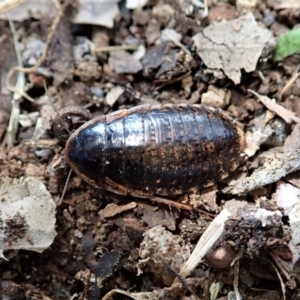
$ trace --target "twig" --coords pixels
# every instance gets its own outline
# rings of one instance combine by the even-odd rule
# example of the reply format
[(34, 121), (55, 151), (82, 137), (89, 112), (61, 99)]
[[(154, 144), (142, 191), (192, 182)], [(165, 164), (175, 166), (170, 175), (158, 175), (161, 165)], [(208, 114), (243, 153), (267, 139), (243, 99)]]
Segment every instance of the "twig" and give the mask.
[(235, 294), (235, 296), (236, 300), (242, 300), (242, 297), (238, 289), (239, 272), (239, 260), (237, 261), (236, 262), (234, 266), (234, 278), (233, 283)]
[[(282, 258), (281, 260), (280, 256), (276, 255), (273, 253), (271, 253), (271, 256), (274, 261), (283, 274), (285, 276), (287, 280), (290, 280), (291, 278), (284, 266), (282, 262)], [(290, 269), (289, 271), (291, 271)]]
[[(13, 96), (12, 103), (12, 107), (10, 115), (9, 123), (7, 129), (6, 138), (5, 138), (8, 146), (10, 146), (14, 144), (18, 128), (18, 126), (20, 111), (19, 104), (20, 96), (18, 93), (14, 93)], [(14, 46), (17, 58), (17, 62), (19, 66), (22, 66), (22, 61), (19, 47), (18, 46), (17, 34), (15, 28), (13, 21), (9, 20), (10, 29), (11, 29), (13, 36), (13, 38)], [(21, 90), (24, 88), (25, 84), (25, 78), (24, 74), (20, 73), (19, 72), (17, 79), (16, 85), (16, 89), (20, 89)]]
[(0, 13), (3, 13), (8, 11), (17, 6), (21, 5), (25, 0), (8, 0), (0, 2)]
[(27, 74), (36, 72), (37, 70), (42, 64), (45, 60), (47, 55), (48, 50), (54, 34), (60, 21), (64, 14), (65, 10), (69, 4), (67, 0), (62, 7), (61, 6), (56, 17), (54, 19), (49, 32), (47, 36), (47, 38), (43, 52), (41, 56), (38, 60), (35, 65), (29, 68), (26, 68), (18, 66), (11, 68), (7, 75), (6, 80), (6, 84), (8, 89), (11, 91), (19, 94), (30, 101), (34, 102), (35, 100), (31, 97), (25, 92), (18, 89), (11, 85), (11, 79), (14, 73), (17, 72), (22, 72)]
[(68, 184), (70, 180), (70, 177), (72, 173), (72, 169), (71, 168), (68, 174), (66, 182), (61, 196), (60, 200), (58, 204), (58, 206), (61, 205), (62, 202), (66, 192)]
[(281, 91), (279, 95), (279, 100), (281, 100), (286, 91), (289, 89), (300, 76), (300, 73), (299, 66), (296, 72), (295, 72), (291, 78), (287, 81), (285, 85)]
[(0, 39), (0, 43), (1, 43), (7, 39), (7, 35), (5, 34), (1, 36)]
[(165, 33), (172, 42), (179, 47), (185, 52), (189, 55), (191, 56), (191, 52), (178, 40), (175, 38), (174, 37), (174, 36), (167, 31), (165, 31)]
[(137, 50), (139, 47), (139, 45), (118, 45), (114, 46), (111, 46), (95, 48), (93, 47), (91, 50), (92, 54), (95, 56), (100, 53), (106, 52), (110, 52), (124, 50)]
[(208, 0), (204, 0), (204, 8), (203, 17), (209, 16), (208, 15)]
[[(182, 266), (179, 274), (184, 278), (191, 274), (196, 267), (202, 260), (206, 253), (211, 249), (214, 244), (222, 234), (225, 225), (224, 224), (231, 214), (225, 207), (221, 212), (211, 223), (202, 235), (199, 240), (194, 250), (188, 260)], [(176, 278), (173, 284), (179, 281)]]
[(191, 71), (188, 71), (188, 72), (181, 76), (176, 78), (171, 79), (171, 80), (164, 83), (163, 83), (157, 87), (156, 86), (155, 90), (159, 90), (165, 86), (176, 82), (179, 81), (180, 81), (185, 78), (191, 74)]
[(286, 292), (285, 285), (281, 276), (280, 273), (277, 268), (273, 262), (270, 262), (273, 267), (275, 270), (280, 282), (283, 295), (283, 300), (286, 300)]
[(194, 296), (196, 300), (200, 300), (196, 294), (190, 287), (187, 283), (185, 279), (173, 269), (170, 266), (166, 265), (165, 264), (165, 268), (170, 272), (174, 274), (179, 280), (185, 288), (187, 290)]

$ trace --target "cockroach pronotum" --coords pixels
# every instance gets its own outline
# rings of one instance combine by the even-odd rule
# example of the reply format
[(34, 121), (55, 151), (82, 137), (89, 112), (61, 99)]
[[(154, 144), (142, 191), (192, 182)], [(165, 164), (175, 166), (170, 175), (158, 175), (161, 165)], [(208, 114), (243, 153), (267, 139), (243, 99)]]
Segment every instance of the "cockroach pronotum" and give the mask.
[(171, 104), (153, 106), (143, 105), (128, 109), (121, 110), (94, 118), (78, 128), (68, 139), (65, 148), (65, 156), (72, 170), (84, 180), (94, 186), (118, 194), (146, 198), (173, 206), (188, 209), (190, 206), (165, 199), (159, 196), (179, 195), (199, 188), (207, 187), (223, 179), (236, 169), (240, 162), (245, 142), (244, 133), (235, 120), (227, 113), (221, 110), (199, 105)]

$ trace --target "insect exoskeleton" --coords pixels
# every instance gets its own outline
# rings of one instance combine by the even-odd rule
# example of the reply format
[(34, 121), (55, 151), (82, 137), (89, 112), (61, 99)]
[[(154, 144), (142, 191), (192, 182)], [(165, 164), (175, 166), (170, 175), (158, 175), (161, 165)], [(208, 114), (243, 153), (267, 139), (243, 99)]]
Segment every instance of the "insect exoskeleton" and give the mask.
[(235, 120), (227, 113), (221, 110), (200, 105), (172, 104), (154, 106), (144, 105), (118, 111), (92, 119), (83, 125), (70, 136), (65, 146), (65, 156), (72, 169), (83, 179), (94, 186), (124, 195), (129, 194), (140, 197), (151, 198), (157, 195), (168, 195), (181, 194), (196, 188), (203, 188), (223, 179), (236, 169), (240, 162), (245, 143), (244, 133)]

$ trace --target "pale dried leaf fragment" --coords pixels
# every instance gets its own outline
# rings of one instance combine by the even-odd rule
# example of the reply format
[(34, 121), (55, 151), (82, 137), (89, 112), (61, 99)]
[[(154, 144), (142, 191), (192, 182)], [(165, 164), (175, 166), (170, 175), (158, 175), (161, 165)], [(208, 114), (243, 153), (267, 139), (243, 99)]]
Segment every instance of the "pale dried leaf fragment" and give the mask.
[(253, 156), (262, 144), (273, 147), (282, 146), (287, 137), (286, 128), (286, 124), (283, 119), (278, 118), (274, 118), (275, 114), (268, 110), (263, 114), (258, 116), (253, 119), (253, 124), (246, 133), (246, 143), (247, 147), (243, 152), (249, 157)]
[(288, 123), (297, 122), (295, 123), (300, 123), (300, 118), (296, 116), (297, 115), (293, 112), (285, 108), (266, 96), (260, 95), (254, 91), (253, 90), (249, 90), (252, 94), (256, 95), (261, 102), (272, 112), (276, 114)]
[(0, 180), (0, 205), (1, 209), (0, 222), (0, 251), (11, 250), (21, 250), (19, 249), (41, 252), (48, 248), (52, 244), (53, 240), (56, 235), (55, 228), (55, 203), (45, 186), (42, 182), (32, 177), (17, 180), (9, 178), (4, 178)]
[(120, 86), (115, 86), (117, 87), (114, 87), (107, 93), (106, 98), (106, 103), (110, 106), (112, 107), (119, 98), (124, 92), (125, 90), (124, 88)]
[[(50, 18), (56, 16), (57, 10), (53, 2), (48, 0), (40, 0), (37, 5), (37, 0), (30, 0), (22, 1), (5, 1), (0, 3), (0, 19), (15, 21), (20, 22), (31, 18), (40, 19), (46, 15)], [(1, 9), (1, 5), (5, 4), (7, 2), (12, 4), (8, 11)]]
[(149, 0), (127, 0), (126, 3), (126, 8), (129, 9), (139, 9), (143, 7), (147, 4)]
[(274, 6), (273, 6), (275, 10), (290, 9), (299, 9), (300, 7), (299, 0), (277, 0), (273, 2), (274, 4)]
[(258, 160), (265, 156), (265, 161), (263, 165), (255, 170), (250, 176), (246, 177), (242, 177), (239, 179), (229, 183), (229, 186), (224, 189), (223, 188), (223, 192), (233, 194), (243, 194), (256, 189), (277, 181), (287, 175), (300, 169), (300, 126), (298, 123), (294, 129), (290, 136), (286, 140), (284, 146), (280, 147), (273, 148), (269, 150), (264, 152), (257, 158)]
[(121, 50), (122, 51), (115, 51), (110, 53), (109, 61), (108, 61), (110, 68), (119, 74), (126, 73), (133, 74), (139, 72), (143, 68), (141, 63), (131, 54), (125, 51)]
[(91, 24), (104, 26), (110, 28), (112, 28), (114, 24), (114, 19), (119, 12), (118, 4), (119, 0), (97, 0), (99, 1), (91, 0), (78, 0), (77, 14), (73, 17), (73, 23), (82, 24)]
[(214, 69), (223, 69), (224, 73), (236, 84), (240, 83), (241, 75), (241, 69), (245, 69), (246, 72), (251, 72), (255, 70), (257, 62), (263, 49), (272, 36), (271, 32), (269, 30), (258, 25), (252, 13), (249, 13), (231, 21), (223, 20), (220, 22), (212, 24), (204, 29), (203, 31), (196, 34), (193, 39), (198, 51), (198, 54), (208, 67)]
[(131, 210), (137, 206), (137, 204), (136, 202), (132, 202), (125, 205), (120, 206), (114, 203), (112, 203), (108, 204), (105, 208), (99, 211), (99, 215), (103, 218), (107, 218), (112, 217), (125, 211)]
[(213, 85), (209, 85), (207, 92), (202, 94), (201, 99), (201, 104), (202, 104), (210, 106), (217, 108), (223, 108), (230, 103), (231, 91), (225, 88), (217, 88), (217, 87)]
[[(117, 294), (125, 295), (130, 298), (136, 300), (152, 300), (173, 299), (178, 298), (178, 294), (179, 296), (185, 288), (180, 281), (180, 283), (174, 284), (170, 287), (166, 287), (162, 289), (160, 288), (155, 288), (150, 292), (130, 292), (119, 289), (114, 289), (108, 292), (101, 300), (112, 300), (114, 295)], [(188, 278), (184, 281), (186, 281), (186, 286), (190, 287), (195, 289), (201, 285), (202, 278), (193, 278)], [(191, 299), (200, 300), (194, 296), (193, 296), (189, 297), (179, 298), (182, 299)]]
[(289, 220), (292, 234), (292, 240), (294, 245), (300, 244), (300, 189), (284, 181), (280, 181), (277, 186), (276, 192), (273, 196), (273, 198), (276, 202), (278, 206), (284, 209), (285, 215), (289, 216)]

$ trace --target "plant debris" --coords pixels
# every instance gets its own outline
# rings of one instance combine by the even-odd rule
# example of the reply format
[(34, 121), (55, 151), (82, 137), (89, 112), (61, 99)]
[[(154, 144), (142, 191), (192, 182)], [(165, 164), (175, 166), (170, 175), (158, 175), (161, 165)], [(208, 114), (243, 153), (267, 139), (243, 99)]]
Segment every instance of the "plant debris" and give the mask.
[(55, 204), (50, 194), (42, 182), (34, 178), (27, 177), (26, 179), (14, 180), (10, 178), (2, 178), (0, 182), (1, 213), (0, 224), (0, 252), (7, 250), (21, 250), (19, 249), (41, 252), (48, 248), (52, 244), (53, 240), (56, 235), (55, 228)]
[(223, 69), (224, 73), (236, 84), (240, 83), (241, 77), (241, 69), (245, 69), (246, 72), (251, 72), (256, 69), (256, 65), (263, 49), (271, 39), (272, 35), (270, 31), (258, 25), (253, 15), (250, 13), (230, 21), (224, 20), (218, 23), (215, 23), (207, 27), (201, 32), (196, 34), (193, 38), (198, 51), (197, 53), (208, 67), (214, 69)]
[[(300, 15), (300, 4), (294, 0), (245, 1), (151, 0), (102, 1), (79, 0), (75, 6), (72, 0), (60, 1), (5, 0), (0, 3), (0, 268), (0, 299), (49, 299), (53, 300), (76, 299), (171, 299), (240, 299), (296, 299), (299, 295), (300, 246), (299, 219), (300, 159), (300, 90), (299, 55), (284, 37), (297, 33)], [(89, 185), (82, 176), (71, 172), (65, 156), (65, 144), (70, 135), (92, 118), (111, 120), (122, 116), (123, 111), (141, 105), (203, 104), (232, 115), (233, 121), (245, 136), (245, 151), (239, 155), (234, 148), (229, 154), (240, 162), (239, 167), (228, 177), (206, 188), (197, 188), (181, 194), (160, 192), (148, 199), (127, 195), (118, 187), (120, 194)], [(176, 153), (161, 152), (156, 146), (160, 136), (153, 133), (165, 132), (154, 123), (151, 134), (154, 156), (172, 155), (172, 161), (184, 161), (186, 169), (178, 178), (178, 190), (185, 177), (195, 166), (190, 163), (190, 148), (186, 143), (186, 155), (179, 158)], [(209, 159), (202, 154), (198, 165), (205, 174), (207, 168), (216, 175), (214, 153), (212, 148)], [(222, 140), (230, 133), (215, 129), (208, 113), (206, 119), (207, 137), (216, 136)], [(124, 157), (124, 164), (128, 160), (137, 162), (131, 173), (137, 181), (145, 179), (136, 157)], [(94, 135), (82, 143), (80, 147), (99, 142), (98, 136)], [(104, 162), (109, 163), (117, 152), (109, 157), (101, 156)], [(173, 132), (167, 118), (162, 125)], [(193, 148), (200, 139), (196, 134)], [(182, 132), (189, 134), (188, 128), (182, 128)]]

